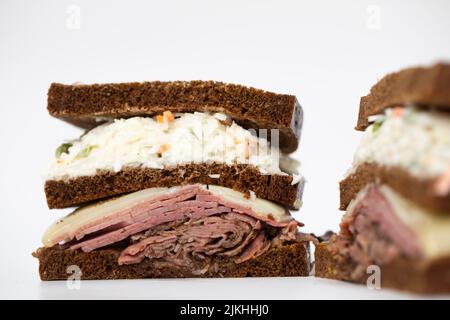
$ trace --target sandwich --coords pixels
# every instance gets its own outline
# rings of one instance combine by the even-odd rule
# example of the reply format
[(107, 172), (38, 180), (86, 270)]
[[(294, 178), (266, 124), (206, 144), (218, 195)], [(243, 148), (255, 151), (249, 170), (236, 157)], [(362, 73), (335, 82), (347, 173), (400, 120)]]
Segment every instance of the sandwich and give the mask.
[(295, 96), (267, 92), (237, 85), (208, 81), (178, 81), (110, 84), (74, 85), (52, 84), (48, 92), (48, 111), (50, 115), (84, 129), (84, 133), (79, 138), (63, 142), (57, 149), (45, 182), (45, 194), (49, 209), (76, 207), (73, 212), (52, 224), (42, 237), (43, 246), (32, 253), (39, 261), (39, 272), (42, 280), (61, 280), (69, 278), (71, 266), (78, 266), (82, 279), (103, 279), (274, 276), (307, 276), (310, 270), (309, 257), (309, 241), (312, 237), (297, 230), (302, 224), (292, 217), (289, 210), (299, 210), (305, 180), (298, 171), (299, 163), (288, 155), (297, 149), (303, 120), (302, 109)]
[(357, 128), (365, 133), (355, 154), (353, 166), (340, 183), (340, 210), (347, 210), (341, 221), (339, 233), (322, 238), (315, 251), (315, 276), (370, 284), (377, 269), (381, 286), (424, 293), (437, 293), (450, 292), (450, 64), (441, 63), (428, 67), (418, 67), (406, 69), (387, 75), (371, 88), (370, 93), (361, 98)]

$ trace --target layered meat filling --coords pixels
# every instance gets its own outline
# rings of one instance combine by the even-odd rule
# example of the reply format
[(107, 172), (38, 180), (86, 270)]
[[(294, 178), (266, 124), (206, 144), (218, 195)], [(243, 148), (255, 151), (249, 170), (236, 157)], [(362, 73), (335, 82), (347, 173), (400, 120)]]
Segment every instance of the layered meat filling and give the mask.
[[(125, 167), (141, 166), (146, 168), (159, 169), (183, 164), (211, 162), (223, 164), (248, 164), (256, 167), (264, 174), (293, 174), (297, 182), (301, 179), (297, 174), (298, 162), (280, 153), (278, 146), (277, 133), (265, 130), (254, 131), (245, 129), (224, 114), (218, 113), (213, 114), (196, 112), (190, 113), (172, 114), (169, 110), (153, 117), (135, 117), (127, 119), (112, 119), (84, 134), (78, 139), (64, 142), (56, 151), (56, 157), (51, 167), (47, 179), (54, 180), (93, 175), (99, 170), (118, 172)], [(271, 135), (271, 144), (266, 138)]]
[(387, 265), (398, 259), (408, 259), (417, 260), (444, 257), (450, 255), (450, 217), (433, 214), (403, 198), (387, 186), (369, 185), (358, 194), (357, 198), (353, 200), (341, 222), (341, 231), (332, 243), (331, 248), (342, 256), (350, 258), (355, 264), (355, 268), (351, 277), (356, 280), (365, 275), (367, 267), (374, 264), (380, 266)]
[(73, 213), (50, 227), (42, 239), (46, 247), (58, 246), (68, 250), (81, 250), (88, 252), (120, 243), (123, 249), (118, 259), (120, 265), (137, 263), (147, 259), (184, 266), (197, 265), (200, 261), (204, 267), (198, 272), (206, 272), (213, 257), (223, 257), (232, 258), (234, 262), (241, 263), (265, 253), (269, 248), (296, 240), (298, 236), (297, 231), (298, 222), (292, 218), (285, 209), (266, 200), (255, 198), (246, 199), (243, 194), (224, 187), (200, 185), (191, 185), (169, 188), (154, 188), (141, 191), (77, 210)]
[(367, 128), (355, 155), (353, 169), (349, 173), (353, 173), (357, 166), (364, 163), (374, 163), (386, 166), (399, 167), (420, 178), (439, 178), (439, 182), (436, 186), (438, 194), (450, 194), (450, 114), (445, 112), (430, 111), (408, 106), (387, 109), (384, 114), (375, 116), (370, 119), (373, 123)]

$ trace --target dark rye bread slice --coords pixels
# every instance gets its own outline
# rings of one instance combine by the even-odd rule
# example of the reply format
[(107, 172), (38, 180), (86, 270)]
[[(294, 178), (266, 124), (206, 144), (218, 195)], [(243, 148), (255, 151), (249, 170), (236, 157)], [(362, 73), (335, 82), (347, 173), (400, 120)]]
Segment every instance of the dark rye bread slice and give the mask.
[(156, 263), (150, 259), (146, 259), (138, 264), (118, 266), (117, 261), (122, 249), (118, 248), (101, 249), (86, 253), (79, 250), (74, 251), (55, 248), (40, 248), (32, 255), (39, 260), (39, 272), (42, 280), (66, 280), (71, 274), (67, 272), (67, 268), (72, 265), (78, 266), (82, 272), (81, 279), (90, 280), (113, 279), (165, 278), (219, 277), (266, 277), (289, 276), (308, 276), (310, 271), (309, 252), (309, 243), (299, 240), (298, 241), (269, 249), (266, 253), (256, 258), (237, 264), (231, 258), (215, 257), (214, 260), (217, 264), (217, 268), (202, 275), (194, 274), (193, 269), (174, 265)]
[(368, 116), (382, 114), (385, 109), (396, 106), (411, 104), (422, 106), (435, 108), (439, 110), (450, 111), (450, 64), (440, 63), (429, 67), (417, 67), (405, 69), (395, 73), (388, 74), (372, 87), (369, 94), (361, 98), (360, 103), (359, 115), (356, 130), (365, 130), (369, 123)]
[[(85, 176), (63, 180), (46, 180), (45, 185), (45, 191), (49, 208), (61, 208), (78, 205), (87, 202), (154, 187), (167, 187), (197, 183), (217, 185), (230, 188), (250, 195), (250, 191), (254, 192), (256, 197), (269, 200), (278, 203), (291, 209), (299, 209), (304, 184), (303, 180), (292, 186), (293, 177), (288, 175), (263, 175), (255, 166), (240, 164), (231, 165), (212, 163), (200, 163), (183, 165), (162, 169), (155, 169), (140, 167), (128, 167), (118, 172), (104, 171), (92, 176)], [(220, 177), (216, 178), (217, 173)]]
[(210, 81), (184, 81), (164, 82), (156, 81), (153, 82), (81, 85), (83, 84), (68, 85), (52, 83), (48, 92), (48, 110), (51, 115), (71, 123), (88, 129), (99, 124), (95, 118), (102, 117), (127, 118), (135, 116), (148, 116), (160, 113), (166, 110), (183, 113), (192, 112), (219, 112), (229, 115), (239, 124), (248, 129), (279, 129), (280, 149), (286, 153), (294, 152), (297, 148), (303, 120), (302, 109), (294, 95), (278, 94), (239, 85)]
[[(419, 293), (450, 293), (450, 256), (430, 261), (415, 261), (403, 259), (397, 259), (390, 264), (380, 267), (381, 279), (381, 288), (390, 288), (409, 291)], [(329, 242), (323, 242), (315, 246), (315, 277), (355, 282), (357, 283), (366, 284), (369, 276), (374, 274), (370, 272), (361, 278), (352, 281), (350, 275), (357, 265), (349, 258), (329, 250)]]
[(370, 183), (384, 184), (387, 185), (404, 197), (414, 202), (418, 205), (431, 210), (431, 212), (438, 214), (450, 214), (450, 193), (445, 196), (439, 196), (435, 191), (435, 187), (436, 179), (422, 179), (414, 176), (406, 170), (399, 167), (390, 167), (372, 163), (366, 163), (358, 166), (355, 172), (347, 176), (344, 180), (340, 181), (340, 210), (345, 210), (350, 202), (356, 197), (357, 193)]

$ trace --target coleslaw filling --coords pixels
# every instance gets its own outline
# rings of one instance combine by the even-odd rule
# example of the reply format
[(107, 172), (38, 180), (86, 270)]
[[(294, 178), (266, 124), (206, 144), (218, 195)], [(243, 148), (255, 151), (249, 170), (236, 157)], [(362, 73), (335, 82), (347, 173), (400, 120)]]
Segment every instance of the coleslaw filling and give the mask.
[[(62, 144), (57, 150), (56, 155), (48, 174), (47, 179), (62, 179), (83, 176), (95, 175), (98, 170), (111, 170), (117, 172), (127, 166), (141, 166), (149, 168), (161, 169), (182, 164), (210, 162), (225, 164), (249, 164), (258, 168), (262, 174), (292, 174), (297, 183), (301, 178), (297, 171), (299, 163), (280, 153), (276, 145), (271, 145), (266, 139), (253, 135), (251, 131), (240, 126), (225, 115), (220, 113), (213, 114), (196, 112), (192, 113), (173, 114), (169, 110), (160, 115), (153, 117), (136, 117), (125, 119), (114, 119), (89, 131), (79, 138)], [(284, 168), (283, 163), (289, 163), (289, 168)]]
[(366, 130), (354, 157), (354, 164), (349, 174), (353, 173), (357, 166), (364, 163), (376, 163), (388, 166), (397, 166), (405, 169), (412, 174), (421, 178), (434, 178), (447, 174), (450, 170), (450, 114), (442, 112), (421, 110), (413, 106), (388, 108), (383, 115), (378, 115), (371, 118), (372, 123)]

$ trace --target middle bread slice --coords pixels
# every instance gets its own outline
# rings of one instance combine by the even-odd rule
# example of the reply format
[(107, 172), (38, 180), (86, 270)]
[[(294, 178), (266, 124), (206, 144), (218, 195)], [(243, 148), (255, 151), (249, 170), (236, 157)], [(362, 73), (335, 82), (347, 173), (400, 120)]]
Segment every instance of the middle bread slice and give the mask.
[(307, 276), (309, 272), (309, 240), (314, 239), (310, 235), (299, 233), (296, 227), (304, 225), (295, 220), (286, 209), (269, 201), (257, 198), (246, 198), (242, 193), (219, 186), (195, 184), (168, 188), (150, 188), (79, 208), (67, 216), (56, 221), (43, 236), (43, 246), (33, 254), (40, 262), (40, 273), (42, 280), (61, 280), (67, 277), (66, 269), (73, 264), (82, 269), (83, 279), (107, 279), (159, 277), (200, 277), (275, 276)]

